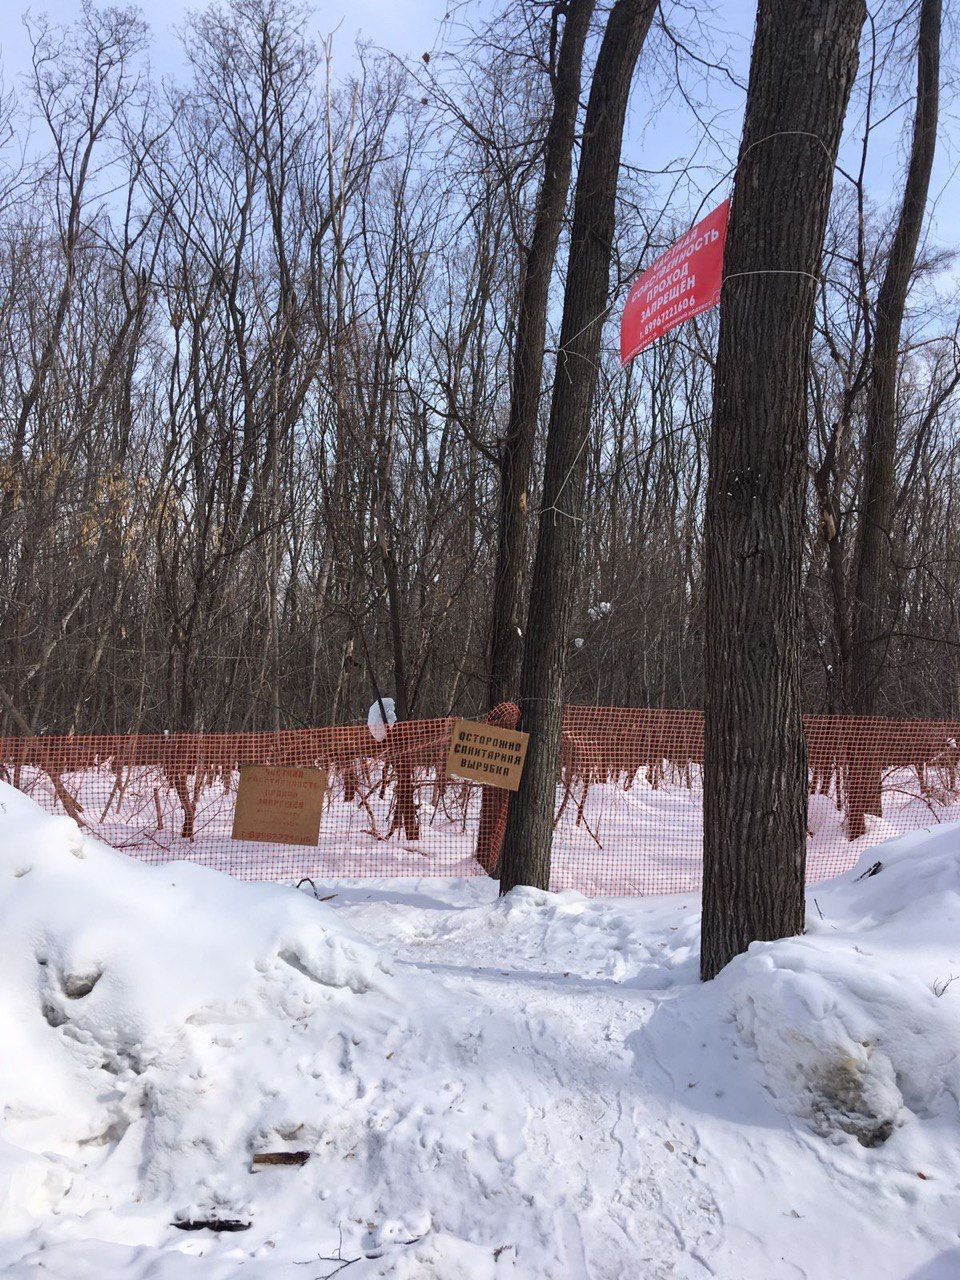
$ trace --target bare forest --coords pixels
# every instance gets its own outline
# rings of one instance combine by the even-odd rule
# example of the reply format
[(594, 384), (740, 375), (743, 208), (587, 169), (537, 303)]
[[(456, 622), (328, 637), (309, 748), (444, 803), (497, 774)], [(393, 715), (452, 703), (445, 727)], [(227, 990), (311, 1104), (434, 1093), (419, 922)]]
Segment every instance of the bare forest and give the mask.
[[(571, 6), (513, 0), (496, 16), (460, 15), (438, 52), (410, 64), (380, 50), (312, 36), (306, 13), (278, 0), (228, 0), (189, 19), (177, 75), (151, 71), (145, 22), (134, 10), (87, 8), (68, 31), (30, 19), (31, 73), (6, 79), (0, 123), (0, 731), (11, 733), (276, 729), (356, 721), (377, 695), (395, 696), (399, 718), (482, 713), (512, 682), (490, 668), (518, 336)], [(924, 718), (960, 717), (960, 349), (956, 266), (950, 249), (920, 230), (895, 335), (894, 423), (882, 552), (864, 635), (862, 565), (876, 391), (870, 379), (893, 255), (917, 105), (918, 5), (883, 5), (865, 29), (827, 227), (807, 390), (808, 475), (803, 583), (803, 710)], [(711, 94), (739, 93), (715, 32), (683, 5), (658, 9), (642, 52), (620, 175), (608, 299), (581, 491), (582, 546), (569, 613), (567, 701), (590, 704), (696, 708), (703, 705), (704, 524), (717, 314), (687, 322), (621, 370), (615, 334), (631, 278), (695, 219), (691, 161), (646, 165), (643, 144), (667, 99), (712, 127)], [(558, 247), (547, 278), (548, 320), (528, 478), (511, 497), (512, 536), (532, 567), (574, 193), (568, 173), (559, 195)], [(881, 200), (868, 181), (876, 146), (890, 147), (890, 128), (900, 129), (893, 193)], [(725, 196), (733, 163), (696, 168), (708, 208)], [(585, 69), (597, 58), (600, 10), (580, 33)], [(870, 650), (870, 705), (857, 692), (857, 646)], [(575, 175), (588, 80), (571, 116)]]

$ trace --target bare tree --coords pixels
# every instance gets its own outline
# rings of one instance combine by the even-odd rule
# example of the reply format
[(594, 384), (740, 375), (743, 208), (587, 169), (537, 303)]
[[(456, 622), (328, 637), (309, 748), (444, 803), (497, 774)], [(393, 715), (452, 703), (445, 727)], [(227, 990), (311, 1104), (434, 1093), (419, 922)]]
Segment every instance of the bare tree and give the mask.
[(851, 707), (861, 714), (872, 714), (876, 706), (878, 679), (883, 660), (885, 618), (884, 603), (891, 570), (889, 551), (893, 511), (896, 498), (895, 466), (897, 415), (896, 392), (904, 311), (924, 218), (936, 144), (939, 91), (941, 0), (921, 0), (917, 46), (917, 103), (904, 196), (877, 301), (867, 392), (866, 433), (864, 449), (866, 472), (862, 504), (853, 613)]
[(524, 588), (527, 572), (528, 529), (531, 515), (531, 477), (542, 387), (549, 292), (569, 189), (580, 92), (582, 58), (595, 0), (570, 0), (566, 5), (554, 4), (552, 14), (553, 32), (563, 11), (563, 30), (552, 74), (553, 108), (543, 150), (543, 173), (523, 269), (513, 349), (510, 412), (501, 451), (497, 556), (491, 616), (490, 705), (516, 697), (523, 651), (522, 630), (526, 602)]
[[(534, 239), (550, 126), (582, 5), (509, 0), (415, 68), (365, 47), (347, 63), (334, 39), (312, 43), (304, 11), (276, 0), (234, 0), (206, 6), (186, 27), (183, 82), (151, 85), (139, 19), (91, 7), (72, 31), (33, 24), (38, 70), (12, 117), (8, 97), (0, 101), (0, 508), (0, 725), (7, 732), (299, 727), (363, 716), (374, 695), (403, 689), (411, 717), (486, 710), (502, 504), (514, 482), (501, 483), (522, 367), (515, 360), (526, 285), (550, 278)], [(579, 465), (581, 571), (568, 580), (565, 692), (572, 701), (692, 707), (703, 705), (705, 466), (717, 317), (709, 314), (677, 330), (620, 370), (609, 319), (595, 359), (597, 383)], [(894, 474), (877, 709), (888, 715), (933, 717), (960, 713), (958, 299), (945, 252), (928, 243), (916, 254), (898, 347)], [(815, 510), (805, 528), (802, 696), (807, 710), (846, 709), (872, 336), (896, 218), (871, 202), (870, 159), (833, 201), (807, 403)], [(694, 115), (698, 149), (654, 174), (620, 163), (610, 291), (625, 282), (643, 256), (671, 244), (686, 219), (680, 203), (726, 167), (710, 151), (720, 125), (708, 99), (719, 76), (709, 18), (681, 7), (651, 27), (633, 102)], [(859, 79), (864, 136), (874, 148), (914, 50), (916, 8), (900, 7)], [(555, 350), (549, 309), (541, 367), (540, 411), (526, 491), (529, 523), (537, 516)], [(570, 236), (569, 193), (559, 239)]]
[(501, 893), (520, 883), (549, 888), (557, 769), (574, 585), (581, 548), (581, 511), (602, 326), (607, 306), (618, 175), (624, 122), (633, 72), (656, 8), (652, 0), (617, 0), (609, 15), (593, 73), (577, 179), (560, 340), (549, 424), (542, 505), (525, 638), (520, 699), (523, 729), (531, 734), (522, 785), (509, 810), (501, 870)]

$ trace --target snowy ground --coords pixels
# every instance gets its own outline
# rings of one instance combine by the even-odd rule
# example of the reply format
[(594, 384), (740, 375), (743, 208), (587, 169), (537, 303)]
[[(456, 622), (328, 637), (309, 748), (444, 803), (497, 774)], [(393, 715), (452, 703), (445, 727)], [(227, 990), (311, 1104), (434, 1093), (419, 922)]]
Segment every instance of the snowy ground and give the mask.
[[(955, 1280), (960, 1274), (960, 835), (947, 826), (872, 850), (857, 870), (811, 889), (806, 937), (755, 946), (709, 985), (697, 983), (697, 901), (692, 897), (622, 900), (517, 891), (500, 902), (486, 879), (317, 883), (323, 902), (284, 886), (242, 883), (193, 864), (142, 865), (124, 859), (0, 783), (0, 1198), (0, 1274), (13, 1280), (221, 1280), (396, 1277), (400, 1280), (652, 1280), (714, 1276), (726, 1280)], [(181, 1231), (173, 1223), (216, 1218), (250, 1225), (243, 1232)], [(257, 1153), (307, 1152), (304, 1165), (252, 1168)]]
[[(190, 776), (187, 789), (197, 797), (195, 837), (182, 839), (183, 807), (162, 771), (153, 766), (131, 766), (123, 771), (123, 787), (107, 766), (63, 775), (63, 786), (82, 807), (82, 819), (88, 829), (112, 846), (154, 863), (185, 858), (244, 879), (296, 881), (302, 877), (466, 877), (483, 873), (475, 858), (480, 788), (452, 782), (441, 797), (428, 770), (419, 771), (417, 785), (421, 839), (409, 842), (401, 830), (387, 839), (392, 817), (392, 785), (381, 798), (376, 768), (364, 787), (365, 804), (344, 802), (339, 779), (330, 790), (316, 849), (232, 841), (231, 832), (238, 775), (234, 774), (228, 788), (218, 779), (198, 788)], [(558, 785), (556, 807), (561, 816), (554, 837), (552, 890), (575, 889), (589, 895), (673, 894), (698, 892), (701, 882), (703, 824), (701, 770), (696, 764), (681, 770), (665, 761), (656, 787), (642, 772), (616, 783), (592, 784), (585, 797), (579, 781), (564, 805), (564, 791)], [(812, 883), (854, 866), (863, 852), (879, 842), (931, 824), (960, 821), (960, 798), (936, 783), (936, 771), (931, 770), (926, 794), (920, 794), (914, 769), (889, 770), (884, 780), (883, 819), (868, 817), (865, 835), (849, 842), (834, 796), (816, 794), (809, 798), (808, 877)], [(28, 767), (20, 773), (21, 788), (46, 808), (62, 812), (49, 775)], [(578, 803), (583, 798), (582, 821), (578, 821)]]

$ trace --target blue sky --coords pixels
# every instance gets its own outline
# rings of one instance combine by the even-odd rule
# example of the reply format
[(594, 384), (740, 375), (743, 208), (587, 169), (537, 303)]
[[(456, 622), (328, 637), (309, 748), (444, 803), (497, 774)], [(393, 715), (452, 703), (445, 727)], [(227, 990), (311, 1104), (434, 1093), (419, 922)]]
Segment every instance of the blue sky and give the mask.
[[(431, 47), (440, 22), (448, 6), (428, 0), (351, 0), (350, 4), (324, 2), (316, 5), (315, 29), (318, 35), (324, 35), (339, 27), (338, 41), (345, 51), (359, 34), (398, 53), (416, 55)], [(0, 0), (0, 48), (6, 79), (29, 66), (29, 44), (20, 18), (28, 9), (33, 14), (47, 13), (56, 23), (70, 22), (80, 11), (80, 0), (41, 0), (29, 4), (22, 0)], [(161, 5), (139, 4), (152, 31), (152, 60), (159, 69), (174, 70), (180, 64), (176, 31), (190, 11), (205, 8), (201, 0), (162, 0)]]
[[(669, 72), (651, 67), (646, 50), (635, 81), (625, 152), (626, 160), (649, 170), (694, 155), (697, 166), (675, 193), (669, 217), (679, 225), (695, 219), (701, 201), (707, 209), (728, 195), (730, 183), (721, 176), (731, 168), (736, 153), (744, 95), (741, 90), (714, 77), (710, 87), (710, 132), (676, 93), (667, 98)], [(459, 10), (458, 0), (351, 0), (350, 5), (323, 0), (315, 6), (313, 25), (318, 37), (335, 30), (335, 66), (347, 71), (355, 39), (362, 37), (403, 57), (417, 58), (426, 49), (436, 50), (452, 37), (451, 27), (442, 21), (451, 3)], [(944, 87), (936, 168), (931, 190), (932, 208), (928, 218), (928, 234), (940, 246), (956, 244), (960, 222), (960, 181), (957, 177), (960, 132), (952, 88)], [(901, 109), (894, 114), (877, 139), (867, 174), (872, 198), (893, 216), (904, 165), (904, 123), (909, 124), (915, 69), (904, 65)], [(755, 9), (754, 0), (718, 0), (710, 19), (713, 34), (694, 36), (698, 54), (727, 61), (742, 84), (746, 81)], [(152, 34), (151, 59), (157, 71), (176, 74), (182, 65), (176, 32), (190, 10), (203, 6), (194, 0), (164, 0), (159, 7), (143, 6)], [(8, 87), (29, 67), (29, 43), (21, 21), (25, 0), (0, 0), (0, 58)], [(68, 22), (79, 13), (80, 0), (40, 0), (29, 7), (34, 14), (46, 11), (55, 22)], [(841, 160), (854, 165), (858, 146), (856, 111), (851, 112)], [(674, 0), (663, 9), (680, 28), (699, 7)], [(702, 88), (697, 67), (689, 63), (684, 74), (688, 90), (695, 96)], [(948, 27), (944, 39), (946, 83), (955, 78)], [(498, 7), (490, 0), (474, 0), (469, 11), (479, 16)], [(902, 7), (905, 0), (887, 0), (886, 9)], [(883, 0), (875, 6), (882, 20)]]

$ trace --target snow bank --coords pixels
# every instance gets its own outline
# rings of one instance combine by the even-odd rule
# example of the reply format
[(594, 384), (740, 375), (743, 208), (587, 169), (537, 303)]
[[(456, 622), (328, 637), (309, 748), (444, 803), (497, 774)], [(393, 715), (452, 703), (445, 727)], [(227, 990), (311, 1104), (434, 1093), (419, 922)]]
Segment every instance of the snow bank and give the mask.
[(960, 828), (953, 826), (932, 834), (916, 834), (869, 851), (854, 870), (812, 892), (805, 937), (755, 945), (720, 977), (742, 1036), (756, 1052), (768, 1088), (783, 1111), (806, 1118), (818, 1134), (836, 1137), (849, 1133), (865, 1146), (877, 1146), (914, 1118), (958, 1122), (960, 1101), (960, 991), (952, 982), (960, 973)]
[[(755, 945), (710, 984), (698, 983), (698, 907), (694, 898), (596, 899), (524, 889), (499, 900), (489, 879), (336, 882), (330, 904), (279, 885), (242, 883), (194, 865), (131, 863), (0, 783), (0, 1274), (13, 1280), (192, 1280), (318, 1280), (343, 1269), (350, 1280), (625, 1280), (839, 1280), (864, 1273), (880, 1280), (947, 1280), (960, 1273), (960, 826), (873, 848), (855, 871), (810, 891), (807, 936)], [(174, 1223), (233, 1220), (240, 1232), (182, 1231)], [(255, 1155), (304, 1153), (306, 1164), (262, 1166)]]
[[(362, 1259), (351, 1274), (412, 1276), (521, 1274), (511, 1255), (499, 1264), (471, 1205), (473, 1191), (509, 1157), (503, 1122), (521, 1123), (510, 1109), (460, 1116), (465, 1034), (424, 979), (416, 990), (326, 906), (290, 888), (241, 882), (184, 862), (156, 868), (135, 863), (85, 837), (69, 819), (46, 816), (21, 794), (0, 783), (0, 1099), (0, 1195), (6, 1208), (0, 1263), (5, 1277), (33, 1276), (42, 1254), (43, 1275), (125, 1274), (179, 1276), (191, 1257), (222, 1258), (225, 1276), (281, 1267), (323, 1256)], [(171, 1224), (213, 1219), (243, 1224), (244, 1234), (185, 1233)], [(304, 1166), (254, 1167), (255, 1154), (305, 1152)]]

